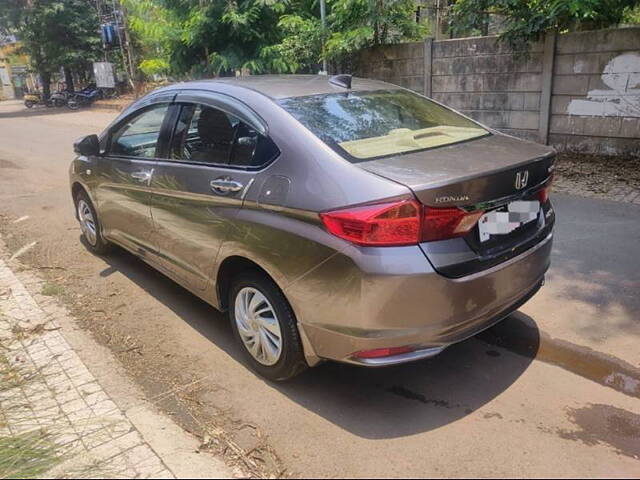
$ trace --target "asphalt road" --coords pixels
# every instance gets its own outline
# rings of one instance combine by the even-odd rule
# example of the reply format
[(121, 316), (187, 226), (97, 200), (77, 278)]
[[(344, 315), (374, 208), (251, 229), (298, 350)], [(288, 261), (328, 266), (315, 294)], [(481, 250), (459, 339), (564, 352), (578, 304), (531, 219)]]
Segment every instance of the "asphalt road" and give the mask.
[(199, 433), (213, 425), (224, 428), (244, 450), (258, 449), (270, 463), (275, 456), (289, 474), (312, 477), (343, 476), (353, 477), (494, 476), (633, 477), (640, 476), (640, 383), (634, 384), (638, 371), (640, 256), (640, 207), (557, 195), (553, 197), (559, 220), (548, 284), (517, 314), (486, 334), (454, 346), (435, 359), (377, 371), (333, 364), (320, 365), (288, 384), (274, 385), (259, 379), (245, 367), (224, 317), (129, 254), (120, 251), (104, 259), (92, 256), (79, 241), (79, 231), (73, 218), (66, 174), (74, 138), (98, 131), (114, 118), (114, 112), (25, 110), (15, 103), (0, 104), (0, 222), (4, 239), (14, 251), (36, 240), (36, 246), (20, 257), (63, 288), (65, 299), (96, 338), (109, 347), (150, 397), (166, 391), (156, 402), (186, 428)]

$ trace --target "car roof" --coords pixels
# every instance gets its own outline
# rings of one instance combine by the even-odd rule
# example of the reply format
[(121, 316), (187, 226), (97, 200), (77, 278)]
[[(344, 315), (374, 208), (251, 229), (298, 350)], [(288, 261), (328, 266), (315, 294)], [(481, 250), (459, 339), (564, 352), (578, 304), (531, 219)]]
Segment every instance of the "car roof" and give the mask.
[[(329, 83), (330, 76), (322, 75), (250, 75), (238, 77), (224, 77), (208, 80), (200, 80), (175, 84), (162, 90), (168, 90), (184, 88), (190, 88), (208, 90), (215, 90), (216, 84), (224, 84), (247, 88), (256, 91), (273, 99), (279, 99), (333, 93), (343, 93), (349, 89)], [(401, 87), (380, 81), (353, 77), (350, 91), (367, 91), (385, 89), (397, 89)]]

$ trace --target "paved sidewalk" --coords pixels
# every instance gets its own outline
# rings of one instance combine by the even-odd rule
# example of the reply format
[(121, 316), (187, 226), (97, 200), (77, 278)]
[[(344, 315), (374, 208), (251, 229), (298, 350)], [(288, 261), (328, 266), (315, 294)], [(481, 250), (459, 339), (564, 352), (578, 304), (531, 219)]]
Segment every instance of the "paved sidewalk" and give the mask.
[[(46, 476), (54, 478), (66, 476), (92, 478), (176, 478), (176, 476), (227, 477), (229, 473), (224, 466), (213, 457), (208, 464), (193, 446), (198, 444), (196, 438), (186, 442), (185, 450), (167, 448), (167, 439), (161, 439), (158, 444), (162, 450), (171, 454), (163, 458), (144, 437), (129, 417), (141, 415), (126, 415), (105, 391), (64, 337), (59, 320), (68, 314), (50, 297), (38, 304), (2, 258), (7, 254), (0, 244), (0, 348), (0, 438), (29, 439), (39, 446), (50, 445), (55, 451), (54, 459), (48, 460)], [(166, 420), (155, 419), (147, 414), (143, 421), (144, 425), (165, 429)], [(165, 435), (172, 436), (177, 442), (184, 441), (168, 430)], [(182, 454), (187, 464), (175, 457)], [(191, 462), (190, 456), (199, 460)], [(168, 463), (175, 466), (173, 472)], [(15, 462), (24, 462), (23, 457)]]

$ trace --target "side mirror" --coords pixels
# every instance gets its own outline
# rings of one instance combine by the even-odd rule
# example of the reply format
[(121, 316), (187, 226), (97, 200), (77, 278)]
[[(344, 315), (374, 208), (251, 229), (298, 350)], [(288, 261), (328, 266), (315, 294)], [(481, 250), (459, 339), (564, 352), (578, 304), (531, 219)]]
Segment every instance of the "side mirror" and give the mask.
[(81, 138), (75, 141), (74, 146), (74, 152), (80, 155), (89, 156), (94, 156), (99, 154), (100, 150), (99, 140), (97, 135), (93, 134)]

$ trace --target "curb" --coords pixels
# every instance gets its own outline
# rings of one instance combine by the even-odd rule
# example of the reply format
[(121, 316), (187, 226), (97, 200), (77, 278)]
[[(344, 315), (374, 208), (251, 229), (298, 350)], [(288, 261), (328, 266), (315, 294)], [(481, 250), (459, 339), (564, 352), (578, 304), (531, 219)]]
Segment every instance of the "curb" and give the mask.
[[(38, 368), (48, 386), (55, 384), (48, 392), (65, 420), (76, 434), (73, 438), (61, 437), (60, 441), (68, 451), (69, 457), (51, 470), (52, 477), (57, 477), (65, 468), (72, 469), (93, 465), (97, 461), (108, 461), (110, 467), (121, 469), (125, 476), (140, 476), (154, 478), (230, 478), (234, 473), (220, 458), (200, 452), (201, 440), (183, 430), (170, 418), (161, 413), (155, 406), (157, 399), (149, 399), (128, 379), (123, 368), (106, 348), (97, 344), (90, 335), (79, 328), (65, 307), (52, 297), (41, 292), (46, 282), (28, 269), (14, 272), (5, 245), (0, 237), (0, 286), (6, 286), (0, 294), (0, 300), (18, 302), (18, 307), (12, 311), (25, 331), (35, 330), (28, 346), (22, 344), (11, 350), (12, 356), (24, 362), (28, 359)], [(39, 391), (33, 397), (35, 405), (45, 408)], [(92, 386), (91, 395), (79, 393), (82, 386)], [(14, 331), (2, 328), (3, 338)], [(33, 422), (30, 416), (23, 421)], [(2, 396), (3, 407), (7, 400)], [(34, 329), (39, 326), (42, 331)]]

